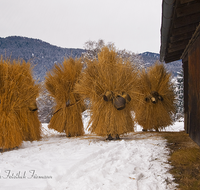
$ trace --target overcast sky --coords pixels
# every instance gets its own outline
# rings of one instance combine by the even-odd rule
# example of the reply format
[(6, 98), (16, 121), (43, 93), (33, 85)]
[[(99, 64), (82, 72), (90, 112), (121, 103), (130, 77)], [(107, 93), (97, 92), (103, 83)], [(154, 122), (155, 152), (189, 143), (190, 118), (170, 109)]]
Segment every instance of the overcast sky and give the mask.
[(152, 52), (159, 53), (160, 47), (161, 8), (162, 0), (0, 0), (0, 37), (5, 37), (14, 35), (40, 39), (51, 44), (68, 48), (84, 48), (84, 43), (89, 40), (96, 41), (103, 39), (106, 43), (113, 42), (118, 49), (124, 49), (132, 51), (136, 53), (140, 53), (148, 51)]

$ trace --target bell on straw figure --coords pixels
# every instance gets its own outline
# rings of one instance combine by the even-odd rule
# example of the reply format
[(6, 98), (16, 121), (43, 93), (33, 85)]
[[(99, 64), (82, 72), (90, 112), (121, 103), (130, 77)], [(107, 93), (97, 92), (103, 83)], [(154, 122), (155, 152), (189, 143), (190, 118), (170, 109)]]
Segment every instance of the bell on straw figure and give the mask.
[(84, 108), (84, 102), (80, 99), (79, 94), (73, 92), (75, 83), (77, 81), (80, 74), (82, 70), (82, 66), (81, 59), (76, 59), (70, 58), (64, 60), (63, 64), (55, 64), (52, 70), (47, 73), (45, 80), (45, 86), (49, 93), (54, 99), (56, 103), (54, 110), (55, 111), (50, 121), (49, 128), (57, 130), (59, 132), (65, 132), (68, 137), (77, 136), (83, 135), (84, 133), (82, 120), (82, 116), (81, 114)]
[(135, 111), (135, 117), (138, 124), (142, 126), (144, 131), (155, 129), (157, 131), (166, 127), (173, 123), (173, 114), (175, 114), (175, 96), (173, 88), (173, 85), (171, 81), (171, 74), (167, 72), (163, 64), (156, 63), (148, 69), (147, 72), (143, 69), (140, 74), (140, 78), (139, 93), (140, 94), (138, 103), (137, 108)]
[(91, 114), (91, 118), (88, 126), (90, 126), (89, 130), (93, 133), (102, 136), (107, 136), (109, 141), (114, 138), (119, 139), (121, 134), (123, 134), (134, 131), (134, 123), (131, 112), (136, 102), (137, 95), (136, 91), (136, 87), (138, 83), (137, 74), (135, 67), (133, 67), (128, 59), (123, 59), (118, 55), (113, 47), (108, 47), (103, 47), (98, 55), (98, 58), (92, 60), (86, 59), (85, 62), (87, 66), (81, 75), (79, 80), (75, 86), (75, 91), (80, 94), (83, 99), (90, 99), (90, 104), (89, 106)]

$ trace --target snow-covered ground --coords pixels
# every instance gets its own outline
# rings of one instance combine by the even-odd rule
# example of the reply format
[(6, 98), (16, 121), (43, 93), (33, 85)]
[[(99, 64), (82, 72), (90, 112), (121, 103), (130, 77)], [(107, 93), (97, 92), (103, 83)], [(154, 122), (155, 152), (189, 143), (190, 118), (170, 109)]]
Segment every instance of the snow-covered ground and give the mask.
[[(156, 190), (175, 189), (176, 184), (172, 182), (173, 176), (168, 171), (171, 167), (167, 161), (169, 152), (166, 146), (166, 141), (153, 133), (141, 132), (141, 126), (136, 126), (136, 132), (125, 135), (120, 140), (110, 141), (106, 141), (104, 137), (101, 137), (90, 134), (86, 131), (86, 135), (81, 137), (74, 137), (68, 138), (63, 134), (58, 133), (53, 130), (48, 129), (47, 124), (42, 124), (43, 136), (42, 141), (24, 142), (19, 149), (6, 152), (0, 154), (0, 189), (5, 190), (64, 190), (66, 189), (73, 190)], [(173, 126), (169, 126), (165, 131), (183, 131), (184, 122), (176, 122)], [(83, 116), (84, 126), (86, 126), (89, 118), (86, 112)]]

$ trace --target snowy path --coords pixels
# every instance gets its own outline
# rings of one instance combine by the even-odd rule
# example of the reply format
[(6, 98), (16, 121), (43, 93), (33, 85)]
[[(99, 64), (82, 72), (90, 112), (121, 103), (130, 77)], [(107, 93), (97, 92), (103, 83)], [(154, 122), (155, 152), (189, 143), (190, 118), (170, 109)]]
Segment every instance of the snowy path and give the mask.
[(75, 190), (133, 190), (155, 190), (174, 189), (175, 183), (166, 183), (172, 181), (172, 176), (167, 172), (170, 166), (167, 162), (168, 151), (165, 147), (166, 141), (160, 137), (155, 136), (151, 133), (143, 133), (139, 132), (130, 134), (117, 141), (106, 141), (101, 137), (88, 135), (76, 138), (66, 138), (64, 135), (54, 134), (45, 138), (38, 142), (24, 142), (22, 146), (17, 150), (6, 152), (0, 154), (0, 189), (11, 190), (62, 190), (66, 189)]

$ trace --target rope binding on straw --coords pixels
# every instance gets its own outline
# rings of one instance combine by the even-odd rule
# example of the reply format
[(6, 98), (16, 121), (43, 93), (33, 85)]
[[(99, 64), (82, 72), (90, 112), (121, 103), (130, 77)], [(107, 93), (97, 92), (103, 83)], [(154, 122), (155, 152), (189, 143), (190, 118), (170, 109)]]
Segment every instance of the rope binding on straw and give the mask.
[[(66, 107), (71, 107), (79, 103), (81, 100), (76, 100), (76, 102), (72, 104), (70, 104), (70, 100), (69, 99), (66, 103)], [(63, 109), (64, 108), (61, 108), (59, 109), (55, 112), (52, 114), (54, 115), (59, 112), (59, 111)]]

